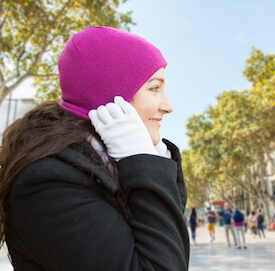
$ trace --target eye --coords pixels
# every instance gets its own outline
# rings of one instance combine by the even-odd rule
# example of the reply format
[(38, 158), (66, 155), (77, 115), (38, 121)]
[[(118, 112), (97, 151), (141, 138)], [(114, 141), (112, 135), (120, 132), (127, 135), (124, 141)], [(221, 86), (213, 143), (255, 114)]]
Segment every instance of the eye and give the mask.
[(157, 92), (159, 92), (159, 88), (161, 88), (159, 86), (155, 86), (149, 89), (149, 90)]

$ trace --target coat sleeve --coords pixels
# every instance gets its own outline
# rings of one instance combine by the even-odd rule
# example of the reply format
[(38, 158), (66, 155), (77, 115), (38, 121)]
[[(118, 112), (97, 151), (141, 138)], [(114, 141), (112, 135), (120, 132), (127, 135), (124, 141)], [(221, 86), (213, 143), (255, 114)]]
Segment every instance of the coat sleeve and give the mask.
[[(127, 198), (131, 213), (131, 218), (129, 223), (132, 229), (135, 240), (135, 245), (140, 255), (144, 255), (146, 266), (150, 266), (149, 270), (188, 270), (188, 259), (184, 256), (189, 254), (189, 239), (185, 224), (183, 220), (180, 194), (177, 187), (177, 165), (173, 160), (155, 156), (143, 155), (137, 155), (121, 161), (118, 166), (120, 174), (120, 180), (121, 186)], [(135, 177), (132, 178), (134, 171)]]
[(140, 155), (121, 160), (118, 165), (120, 183), (127, 198), (131, 213), (131, 217), (128, 224), (122, 214), (107, 201), (100, 186), (94, 180), (87, 180), (87, 176), (68, 165), (49, 158), (46, 162), (38, 162), (22, 172), (15, 181), (10, 200), (10, 214), (11, 228), (7, 240), (15, 266), (21, 266), (30, 261), (47, 271), (62, 270), (70, 271), (81, 270), (104, 270), (108, 271), (119, 270), (124, 271), (135, 270), (187, 270), (188, 260), (184, 258), (186, 240), (188, 239), (186, 229), (180, 211), (180, 201), (175, 182), (176, 176), (176, 165), (172, 160), (146, 155)]

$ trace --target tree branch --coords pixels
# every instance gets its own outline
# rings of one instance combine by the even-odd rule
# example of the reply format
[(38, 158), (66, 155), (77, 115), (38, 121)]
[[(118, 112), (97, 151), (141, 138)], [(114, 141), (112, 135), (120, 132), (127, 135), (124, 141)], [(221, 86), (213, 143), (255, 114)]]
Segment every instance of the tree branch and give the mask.
[[(32, 66), (36, 66), (40, 63), (42, 58), (45, 53), (48, 46), (52, 44), (56, 37), (54, 37), (50, 40), (49, 41), (47, 37), (48, 44), (47, 45), (47, 46), (42, 47), (42, 50), (36, 54), (34, 61), (31, 65)], [(65, 10), (66, 7), (70, 4), (71, 0), (68, 0), (63, 6), (59, 12), (57, 13), (52, 22), (54, 23), (58, 18)], [(24, 50), (27, 41), (31, 36), (33, 34), (33, 30), (34, 30), (38, 23), (39, 22), (37, 22), (32, 29), (30, 34), (25, 40), (23, 47)], [(18, 61), (21, 59), (20, 54), (18, 60)], [(19, 68), (19, 65), (17, 65), (17, 68)], [(45, 75), (41, 76), (42, 77)], [(36, 76), (35, 74), (34, 76)]]
[(4, 81), (5, 80), (1, 69), (0, 70), (0, 84), (1, 86)]
[(48, 78), (54, 76), (58, 76), (60, 75), (55, 73), (49, 74), (35, 74), (29, 73), (27, 74), (31, 77), (35, 77)]
[(9, 93), (13, 91), (16, 87), (30, 77), (30, 75), (28, 74), (24, 74), (26, 75), (21, 76), (16, 82), (9, 87), (5, 87), (6, 91)]
[[(0, 105), (4, 98), (10, 93), (26, 80), (26, 79), (34, 77), (49, 78), (54, 76), (58, 76), (59, 75), (54, 73), (50, 74), (38, 74), (26, 73), (26, 74), (22, 76), (13, 84), (9, 87), (3, 86), (1, 87), (2, 91), (2, 94), (0, 98)], [(11, 78), (10, 80), (12, 80)]]
[[(3, 18), (3, 20), (1, 20), (0, 29), (2, 30), (3, 27), (7, 17), (7, 15), (11, 6), (11, 4), (10, 2), (7, 10)], [(2, 0), (0, 2), (0, 14), (2, 14)]]
[(71, 0), (68, 0), (64, 5), (59, 12), (58, 12), (53, 20), (54, 23), (58, 17), (63, 13), (66, 7), (70, 4)]
[(231, 180), (231, 181), (235, 183), (243, 189), (252, 196), (258, 200), (259, 200), (258, 195), (256, 195), (250, 190), (241, 182), (237, 180), (225, 172), (223, 172), (225, 176)]
[(8, 83), (14, 80), (19, 76), (15, 75), (10, 78), (2, 82), (4, 83), (1, 84), (0, 93), (1, 93)]
[(267, 160), (270, 162), (271, 166), (271, 171), (273, 172), (272, 176), (275, 172), (275, 160), (272, 159), (270, 152), (266, 146), (266, 144), (263, 145), (264, 152), (267, 157)]
[(40, 63), (43, 56), (46, 51), (46, 47), (42, 47), (42, 50), (36, 54), (34, 61), (31, 66), (36, 66)]

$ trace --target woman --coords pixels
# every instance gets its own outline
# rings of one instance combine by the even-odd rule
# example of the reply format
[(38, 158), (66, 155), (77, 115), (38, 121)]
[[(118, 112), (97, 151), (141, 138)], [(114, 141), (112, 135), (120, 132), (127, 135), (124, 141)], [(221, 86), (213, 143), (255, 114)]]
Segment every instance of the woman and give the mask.
[(251, 232), (251, 236), (252, 234), (254, 238), (256, 237), (258, 228), (257, 225), (257, 216), (254, 211), (251, 211), (251, 213), (248, 218), (248, 224)]
[(189, 222), (192, 234), (192, 239), (194, 244), (196, 244), (196, 228), (198, 223), (197, 222), (197, 215), (196, 210), (193, 206), (191, 209), (191, 212), (189, 218)]
[(258, 211), (258, 214), (256, 215), (257, 219), (256, 217), (258, 231), (259, 237), (260, 239), (261, 237), (261, 231), (264, 239), (265, 237), (264, 226), (263, 221), (264, 223), (264, 213), (260, 208)]
[(186, 201), (186, 191), (181, 170), (180, 152), (171, 142), (162, 139), (159, 132), (160, 122), (165, 114), (172, 112), (173, 108), (165, 93), (165, 79), (164, 68), (168, 65), (158, 49), (144, 39), (130, 33), (107, 27), (89, 27), (75, 34), (67, 43), (59, 60), (60, 83), (62, 92), (62, 103), (48, 102), (36, 108), (14, 123), (4, 133), (1, 151), (1, 199), (1, 241), (6, 240), (15, 270), (41, 271), (47, 270), (188, 270), (189, 254), (189, 245), (188, 234), (183, 219), (183, 213)]

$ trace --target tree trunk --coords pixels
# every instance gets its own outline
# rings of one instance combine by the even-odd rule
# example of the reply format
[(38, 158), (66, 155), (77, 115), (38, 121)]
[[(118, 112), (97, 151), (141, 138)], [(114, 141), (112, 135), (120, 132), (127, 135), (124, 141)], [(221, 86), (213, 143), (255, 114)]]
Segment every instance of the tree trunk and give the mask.
[(266, 225), (266, 229), (269, 230), (270, 220), (271, 222), (271, 216), (269, 202), (267, 196), (263, 204), (264, 208), (264, 224)]

